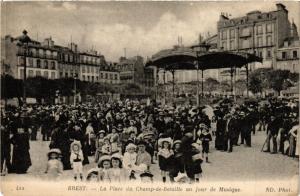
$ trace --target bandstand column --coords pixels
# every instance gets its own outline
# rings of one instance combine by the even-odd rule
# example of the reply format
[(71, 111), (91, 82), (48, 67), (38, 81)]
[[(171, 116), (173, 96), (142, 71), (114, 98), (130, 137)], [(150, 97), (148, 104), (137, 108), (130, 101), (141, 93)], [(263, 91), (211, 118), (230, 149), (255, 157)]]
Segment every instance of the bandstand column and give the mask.
[(172, 89), (173, 87), (172, 91), (173, 102), (174, 104), (175, 99), (175, 71), (176, 70), (172, 69), (172, 81), (173, 79), (172, 86), (173, 84)]
[(233, 96), (233, 67), (229, 68), (232, 70), (230, 70), (231, 82), (231, 96)]
[(205, 70), (201, 69), (201, 75), (202, 73), (201, 80), (201, 96), (203, 100), (204, 95), (204, 91), (203, 93), (204, 89), (204, 71)]
[(246, 83), (247, 93), (247, 97), (249, 97), (249, 74), (248, 63), (246, 66)]

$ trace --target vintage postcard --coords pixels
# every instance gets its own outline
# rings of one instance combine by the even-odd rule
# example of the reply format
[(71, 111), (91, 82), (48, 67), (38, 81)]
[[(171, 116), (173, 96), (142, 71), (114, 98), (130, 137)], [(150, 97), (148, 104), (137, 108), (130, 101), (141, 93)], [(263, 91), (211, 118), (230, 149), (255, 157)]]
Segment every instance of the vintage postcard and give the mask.
[(295, 1), (91, 1), (1, 1), (1, 187), (1, 194), (5, 196), (60, 195), (186, 195), (293, 195), (299, 195), (299, 132), (300, 3)]

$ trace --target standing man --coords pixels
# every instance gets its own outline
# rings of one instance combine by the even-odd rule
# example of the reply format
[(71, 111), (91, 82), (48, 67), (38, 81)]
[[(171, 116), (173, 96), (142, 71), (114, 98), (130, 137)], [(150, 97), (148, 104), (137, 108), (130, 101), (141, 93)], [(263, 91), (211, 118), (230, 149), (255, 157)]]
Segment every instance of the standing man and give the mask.
[(281, 127), (280, 122), (278, 118), (276, 118), (274, 114), (271, 114), (271, 119), (268, 125), (267, 132), (267, 150), (263, 151), (266, 152), (270, 152), (270, 140), (272, 140), (273, 144), (273, 152), (272, 150), (271, 154), (276, 154), (277, 152), (277, 137), (280, 127)]
[(18, 174), (22, 174), (26, 173), (28, 169), (31, 165), (31, 161), (30, 154), (29, 149), (30, 151), (30, 146), (29, 142), (30, 136), (29, 130), (28, 121), (29, 120), (27, 116), (26, 109), (23, 109), (20, 117), (17, 117), (16, 121), (14, 123), (13, 133), (13, 137), (11, 138), (11, 142), (13, 145), (12, 164), (12, 168), (14, 172)]
[(226, 125), (224, 139), (224, 146), (223, 150), (228, 152), (231, 153), (233, 149), (233, 142), (235, 135), (235, 123), (236, 125), (235, 120), (232, 115), (233, 114), (227, 114), (226, 120), (227, 118)]

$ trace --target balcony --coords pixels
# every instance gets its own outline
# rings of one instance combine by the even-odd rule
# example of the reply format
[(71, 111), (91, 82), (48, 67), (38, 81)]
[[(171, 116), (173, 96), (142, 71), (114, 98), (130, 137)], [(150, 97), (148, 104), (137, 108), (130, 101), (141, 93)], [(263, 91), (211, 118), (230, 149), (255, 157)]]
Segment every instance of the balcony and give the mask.
[(288, 61), (299, 60), (299, 57), (288, 57), (284, 58), (276, 58), (277, 61)]

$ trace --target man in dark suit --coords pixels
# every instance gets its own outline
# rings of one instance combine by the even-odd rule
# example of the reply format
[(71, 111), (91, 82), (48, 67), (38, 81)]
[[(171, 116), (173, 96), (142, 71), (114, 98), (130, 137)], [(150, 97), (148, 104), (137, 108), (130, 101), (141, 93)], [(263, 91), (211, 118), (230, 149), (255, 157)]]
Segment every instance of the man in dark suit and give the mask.
[(235, 136), (236, 120), (233, 115), (234, 114), (227, 114), (226, 120), (227, 118), (226, 125), (224, 139), (225, 140), (224, 145), (224, 146), (223, 150), (226, 151), (228, 150), (229, 153), (232, 152), (233, 146), (233, 141)]
[(270, 153), (275, 154), (277, 153), (277, 137), (279, 130), (281, 126), (280, 119), (275, 117), (275, 115), (273, 114), (271, 114), (271, 119), (268, 125), (267, 134), (268, 132), (267, 141), (267, 150), (263, 151), (266, 152), (270, 152), (270, 140), (272, 140), (273, 144), (273, 151)]

